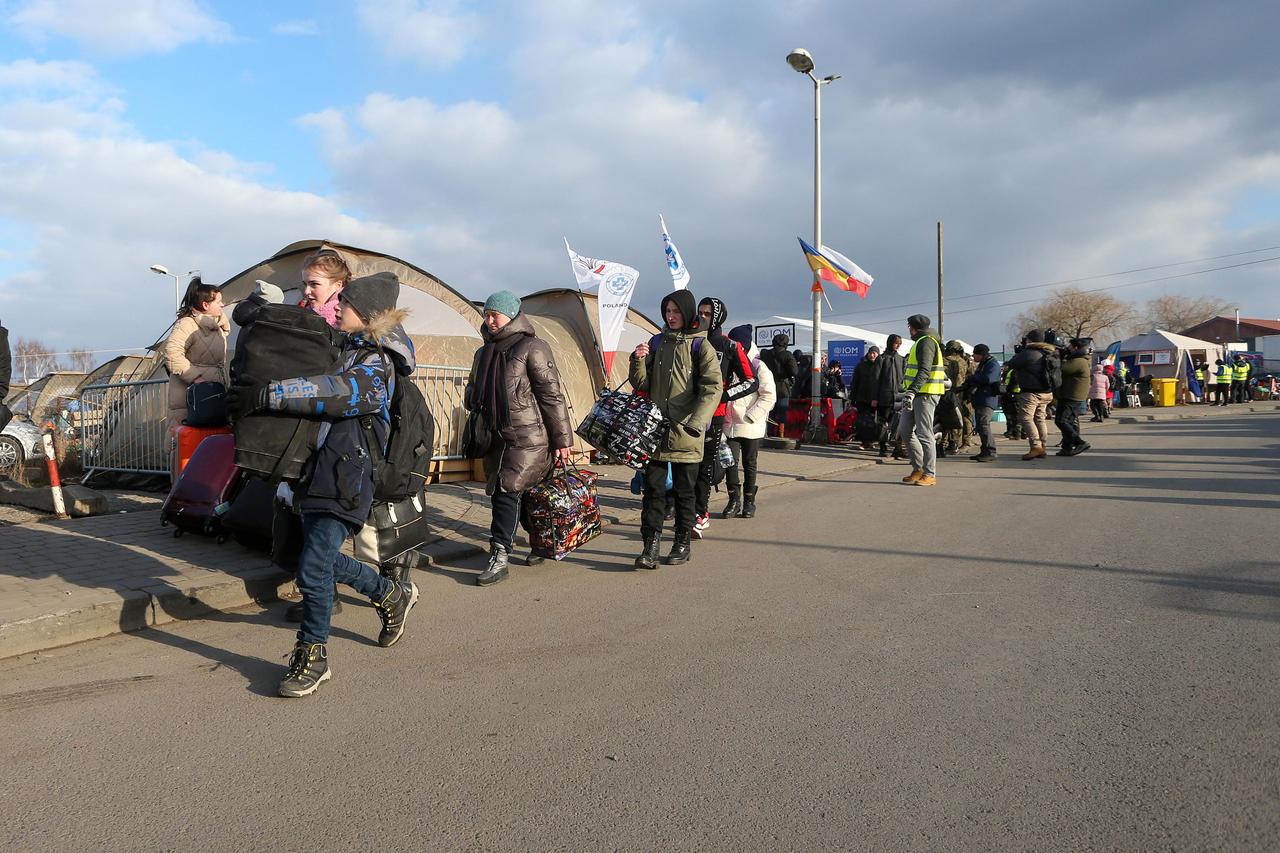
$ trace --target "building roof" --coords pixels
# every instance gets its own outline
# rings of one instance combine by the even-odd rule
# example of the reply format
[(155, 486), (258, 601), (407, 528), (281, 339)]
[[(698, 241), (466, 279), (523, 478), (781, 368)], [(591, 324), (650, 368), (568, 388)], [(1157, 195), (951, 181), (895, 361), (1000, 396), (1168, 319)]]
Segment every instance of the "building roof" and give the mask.
[[(1240, 317), (1239, 323), (1243, 331), (1246, 326), (1272, 333), (1280, 333), (1280, 320), (1274, 320), (1262, 318), (1252, 318)], [(1236, 320), (1234, 315), (1218, 315), (1184, 330), (1184, 334), (1192, 333), (1202, 328), (1221, 321), (1225, 321), (1234, 325)]]

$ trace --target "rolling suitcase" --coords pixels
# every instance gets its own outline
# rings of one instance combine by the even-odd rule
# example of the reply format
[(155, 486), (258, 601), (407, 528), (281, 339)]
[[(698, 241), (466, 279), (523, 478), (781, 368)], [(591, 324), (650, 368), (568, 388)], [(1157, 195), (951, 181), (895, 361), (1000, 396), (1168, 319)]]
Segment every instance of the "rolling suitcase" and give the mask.
[(183, 424), (176, 428), (175, 442), (176, 446), (171, 473), (171, 480), (175, 482), (186, 466), (199, 445), (209, 436), (230, 434), (232, 430), (229, 426), (205, 427), (200, 427)]
[(226, 534), (220, 520), (228, 509), (243, 476), (234, 463), (234, 438), (231, 434), (211, 435), (201, 442), (173, 486), (161, 509), (161, 525), (175, 527), (174, 536), (178, 537), (189, 531), (217, 537), (219, 542), (225, 541)]

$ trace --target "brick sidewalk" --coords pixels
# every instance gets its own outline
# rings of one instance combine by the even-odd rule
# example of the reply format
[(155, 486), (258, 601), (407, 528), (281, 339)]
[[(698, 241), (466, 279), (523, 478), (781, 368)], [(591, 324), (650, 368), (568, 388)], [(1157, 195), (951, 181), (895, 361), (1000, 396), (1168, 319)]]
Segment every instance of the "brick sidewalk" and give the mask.
[[(0, 527), (0, 658), (12, 656), (273, 600), (292, 588), (291, 581), (261, 554), (244, 549), (232, 540), (222, 544), (194, 534), (175, 539), (170, 528), (160, 527), (158, 509), (57, 522), (44, 521)], [(427, 561), (449, 562), (487, 550), (489, 507), (481, 483), (432, 486), (427, 494), (435, 540), (422, 550)], [(875, 456), (854, 448), (807, 446), (797, 451), (761, 451), (758, 484), (762, 490), (793, 481), (826, 476), (876, 464)], [(607, 523), (636, 524), (640, 513), (640, 498), (629, 491), (632, 470), (619, 466), (598, 466), (600, 503)], [(1115, 424), (1280, 411), (1280, 403), (1256, 403), (1225, 407), (1192, 406), (1163, 409), (1117, 410)], [(713, 514), (724, 504), (722, 493), (712, 496)], [(1104, 425), (1085, 423), (1086, 434)]]

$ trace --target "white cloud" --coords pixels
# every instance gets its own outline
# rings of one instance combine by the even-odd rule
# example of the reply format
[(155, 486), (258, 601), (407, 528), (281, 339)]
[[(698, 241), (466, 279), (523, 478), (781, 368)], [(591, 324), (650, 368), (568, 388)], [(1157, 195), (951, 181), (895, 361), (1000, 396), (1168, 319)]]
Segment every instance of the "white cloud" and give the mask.
[(0, 89), (47, 91), (74, 91), (97, 90), (101, 86), (96, 69), (87, 63), (76, 61), (57, 61), (41, 62), (30, 59), (21, 59), (10, 63), (0, 65)]
[(5, 322), (15, 335), (38, 337), (59, 345), (141, 346), (152, 342), (172, 318), (172, 293), (147, 267), (158, 262), (176, 269), (201, 269), (209, 280), (221, 280), (295, 240), (321, 237), (411, 254), (409, 231), (347, 216), (334, 201), (314, 194), (275, 189), (256, 180), (259, 167), (204, 148), (187, 158), (172, 144), (147, 140), (121, 118), (118, 103), (106, 98), (90, 106), (65, 101), (0, 103), (0, 224), (14, 223), (4, 241), (22, 265), (0, 281), (0, 304), (5, 305)]
[(479, 31), (479, 20), (476, 15), (459, 11), (460, 3), (449, 0), (359, 0), (356, 7), (361, 26), (376, 40), (379, 47), (397, 57), (410, 60), (425, 67), (447, 67), (460, 60)]
[(186, 43), (201, 41), (218, 42), (231, 38), (231, 27), (208, 12), (194, 0), (115, 0), (108, 4), (93, 0), (26, 0), (9, 18), (9, 23), (29, 40), (41, 43), (53, 36), (64, 37), (81, 43), (96, 53), (107, 55), (131, 55), (169, 52)]
[(272, 28), (272, 32), (277, 35), (301, 37), (311, 37), (319, 35), (320, 29), (317, 21), (310, 19), (283, 21), (278, 23)]

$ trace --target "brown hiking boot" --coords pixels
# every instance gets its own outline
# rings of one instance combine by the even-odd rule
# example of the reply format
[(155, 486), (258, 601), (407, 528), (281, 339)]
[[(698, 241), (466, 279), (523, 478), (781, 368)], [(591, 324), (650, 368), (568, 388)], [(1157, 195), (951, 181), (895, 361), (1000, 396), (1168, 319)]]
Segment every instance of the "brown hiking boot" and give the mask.
[(924, 476), (923, 471), (915, 468), (908, 476), (902, 478), (902, 482), (908, 484), (913, 484)]
[(1027, 453), (1022, 456), (1022, 460), (1027, 461), (1040, 458), (1043, 458), (1047, 455), (1043, 446), (1038, 446), (1040, 447), (1033, 448)]
[(935, 476), (922, 475), (919, 479), (914, 482), (914, 486), (936, 486), (937, 480)]

